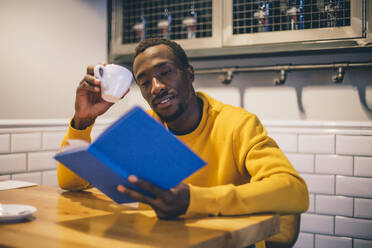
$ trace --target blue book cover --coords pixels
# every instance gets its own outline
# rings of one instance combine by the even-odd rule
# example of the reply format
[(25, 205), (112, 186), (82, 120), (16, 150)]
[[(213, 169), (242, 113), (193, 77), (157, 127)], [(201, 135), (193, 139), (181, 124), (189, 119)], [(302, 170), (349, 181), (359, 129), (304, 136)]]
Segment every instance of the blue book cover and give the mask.
[(135, 200), (120, 193), (116, 189), (117, 185), (121, 184), (139, 190), (127, 181), (128, 176), (132, 174), (151, 182), (163, 189), (168, 189), (172, 188), (199, 169), (205, 165), (205, 162), (201, 159), (160, 123), (150, 116), (139, 107), (135, 107), (120, 118), (103, 132), (92, 144), (67, 150), (56, 154), (54, 158), (66, 166), (92, 185), (100, 190), (117, 203), (125, 203), (134, 202)]

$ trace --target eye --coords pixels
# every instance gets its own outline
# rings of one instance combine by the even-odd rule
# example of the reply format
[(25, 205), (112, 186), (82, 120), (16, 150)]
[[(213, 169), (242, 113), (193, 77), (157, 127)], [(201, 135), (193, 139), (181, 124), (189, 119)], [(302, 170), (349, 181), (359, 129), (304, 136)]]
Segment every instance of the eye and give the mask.
[(173, 71), (171, 69), (167, 69), (163, 71), (159, 74), (162, 76), (166, 76), (168, 75)]
[(140, 82), (140, 87), (146, 87), (151, 83), (149, 82), (151, 81), (147, 80), (145, 81), (141, 83)]

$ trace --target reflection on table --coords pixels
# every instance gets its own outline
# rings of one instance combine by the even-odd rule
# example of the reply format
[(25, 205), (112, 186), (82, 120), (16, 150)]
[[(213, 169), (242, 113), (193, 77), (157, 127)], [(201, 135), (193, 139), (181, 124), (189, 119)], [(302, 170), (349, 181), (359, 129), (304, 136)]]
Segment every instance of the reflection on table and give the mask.
[(36, 186), (25, 188), (0, 191), (0, 203), (27, 204), (35, 206), (38, 210), (31, 219), (20, 222), (8, 223), (0, 223), (0, 246), (33, 247), (90, 247), (215, 247), (245, 247), (258, 241), (263, 240), (279, 232), (279, 215), (259, 215), (224, 217), (216, 217), (170, 220), (159, 220), (151, 209), (139, 209), (125, 205), (118, 205), (97, 190), (74, 192), (63, 191), (55, 187)]

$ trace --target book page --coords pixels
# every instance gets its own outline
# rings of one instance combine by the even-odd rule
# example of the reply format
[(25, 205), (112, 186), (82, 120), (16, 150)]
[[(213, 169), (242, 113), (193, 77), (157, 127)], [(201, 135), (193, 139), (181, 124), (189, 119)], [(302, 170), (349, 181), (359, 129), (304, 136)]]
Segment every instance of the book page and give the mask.
[(76, 139), (68, 139), (67, 142), (69, 144), (61, 148), (61, 152), (65, 152), (76, 148), (81, 148), (86, 147), (90, 145), (90, 143), (84, 140)]

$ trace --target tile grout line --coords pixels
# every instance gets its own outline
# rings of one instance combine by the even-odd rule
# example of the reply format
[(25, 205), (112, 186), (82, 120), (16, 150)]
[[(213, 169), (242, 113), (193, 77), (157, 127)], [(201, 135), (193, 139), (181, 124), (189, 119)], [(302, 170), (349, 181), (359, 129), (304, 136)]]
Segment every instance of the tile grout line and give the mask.
[(313, 238), (312, 236), (313, 240), (313, 247), (316, 248), (315, 235), (315, 233), (313, 233)]
[(337, 155), (337, 149), (336, 151), (337, 148), (337, 144), (336, 146), (337, 142), (337, 134), (335, 134), (334, 137), (334, 154)]
[(41, 145), (40, 150), (40, 151), (44, 151), (44, 146), (43, 148), (44, 143), (43, 145), (44, 141), (43, 143), (44, 132), (42, 131), (40, 135), (40, 140), (41, 138), (40, 143), (40, 147)]
[(336, 216), (333, 216), (333, 220), (334, 224), (333, 229), (333, 236), (336, 236)]
[(316, 162), (317, 154), (315, 153), (311, 155), (314, 155), (312, 156), (313, 162), (313, 171), (312, 169), (313, 172), (311, 173), (316, 174)]
[(8, 151), (10, 155), (11, 153), (11, 133), (8, 133), (9, 137), (8, 146), (9, 144), (9, 150)]

